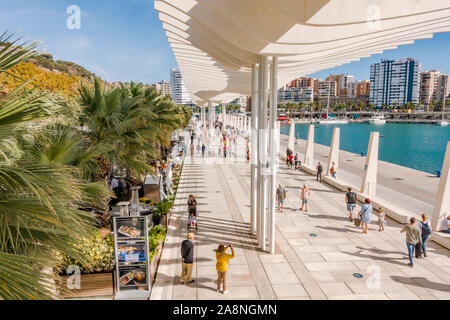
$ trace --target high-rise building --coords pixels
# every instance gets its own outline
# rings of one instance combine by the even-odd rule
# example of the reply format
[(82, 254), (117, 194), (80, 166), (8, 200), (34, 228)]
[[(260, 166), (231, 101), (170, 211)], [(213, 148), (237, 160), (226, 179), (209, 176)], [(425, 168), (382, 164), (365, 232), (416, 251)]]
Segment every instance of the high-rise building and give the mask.
[(171, 69), (170, 74), (170, 82), (171, 96), (173, 101), (177, 104), (191, 105), (192, 104), (191, 100), (190, 95), (183, 82), (181, 73), (180, 71), (175, 69)]
[(326, 78), (326, 81), (334, 81), (337, 83), (337, 87), (336, 92), (337, 96), (349, 96), (349, 91), (351, 82), (352, 83), (354, 83), (354, 76), (341, 74), (342, 75), (331, 75)]
[(395, 103), (401, 106), (405, 105), (407, 102), (418, 103), (419, 101), (419, 75), (421, 64), (419, 61), (409, 58), (401, 60), (383, 60), (379, 63), (371, 64), (370, 81), (370, 102), (374, 103), (376, 108), (382, 108), (384, 105), (391, 106)]
[(245, 111), (247, 104), (247, 96), (240, 96), (228, 104), (228, 106), (239, 106), (241, 107), (240, 112), (245, 112)]
[(433, 102), (437, 102), (439, 103), (443, 101), (444, 96), (447, 97), (449, 93), (449, 82), (448, 75), (439, 73), (441, 72), (436, 70), (430, 70), (432, 71), (420, 72), (420, 92), (419, 96), (420, 98), (420, 102), (424, 105), (429, 105)]
[(445, 100), (448, 101), (450, 100), (450, 76), (446, 74), (441, 74), (438, 78), (438, 79), (435, 92), (436, 92), (435, 97), (436, 95), (436, 102), (443, 102), (445, 96)]
[(169, 82), (163, 80), (163, 81), (160, 82), (152, 85), (160, 94), (164, 96), (171, 95), (171, 86)]
[(358, 81), (356, 87), (356, 96), (367, 96), (367, 98), (370, 94), (370, 81), (368, 80), (361, 80), (363, 81)]
[(326, 81), (320, 81), (318, 85), (318, 93), (317, 98), (328, 98), (328, 96), (333, 97), (337, 96), (337, 82), (333, 80), (328, 80)]
[(285, 87), (287, 88), (282, 88), (278, 90), (278, 101), (281, 103), (285, 103), (289, 102), (294, 103), (299, 103), (303, 102), (307, 104), (313, 102), (314, 96), (314, 87)]

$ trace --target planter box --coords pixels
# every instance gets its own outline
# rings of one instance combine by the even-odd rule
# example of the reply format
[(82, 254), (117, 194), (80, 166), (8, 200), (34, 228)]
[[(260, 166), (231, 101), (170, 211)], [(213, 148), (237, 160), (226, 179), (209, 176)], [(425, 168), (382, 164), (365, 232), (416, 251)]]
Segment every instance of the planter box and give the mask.
[(164, 241), (160, 243), (157, 248), (157, 252), (154, 256), (150, 264), (150, 282), (152, 286), (154, 282), (155, 281), (158, 267), (162, 252)]
[(60, 292), (60, 298), (65, 299), (84, 298), (88, 297), (103, 296), (113, 296), (113, 272), (107, 272), (103, 273), (81, 274), (80, 277), (80, 289), (67, 289), (67, 280), (70, 276), (61, 276), (60, 278), (61, 282), (58, 283), (58, 287)]

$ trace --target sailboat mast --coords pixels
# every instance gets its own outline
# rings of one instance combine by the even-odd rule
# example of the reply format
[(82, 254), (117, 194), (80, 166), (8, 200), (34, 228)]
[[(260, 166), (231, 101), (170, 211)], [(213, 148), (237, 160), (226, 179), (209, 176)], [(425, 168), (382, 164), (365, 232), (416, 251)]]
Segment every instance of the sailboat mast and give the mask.
[(330, 95), (331, 85), (331, 81), (329, 81), (328, 90), (327, 106), (327, 110), (326, 119), (328, 119), (329, 111)]

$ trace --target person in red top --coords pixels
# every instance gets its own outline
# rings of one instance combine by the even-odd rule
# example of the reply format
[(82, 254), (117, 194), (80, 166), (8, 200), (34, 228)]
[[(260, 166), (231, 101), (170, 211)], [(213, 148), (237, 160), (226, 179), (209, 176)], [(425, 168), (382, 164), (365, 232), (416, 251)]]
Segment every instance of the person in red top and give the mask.
[(293, 164), (294, 158), (292, 154), (292, 152), (289, 156), (289, 168), (291, 169), (293, 168)]

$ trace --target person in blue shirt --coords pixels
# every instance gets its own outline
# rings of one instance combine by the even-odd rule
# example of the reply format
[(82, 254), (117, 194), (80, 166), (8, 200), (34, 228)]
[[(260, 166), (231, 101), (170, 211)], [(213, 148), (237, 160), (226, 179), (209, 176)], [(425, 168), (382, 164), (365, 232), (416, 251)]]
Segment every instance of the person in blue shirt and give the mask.
[(362, 207), (361, 210), (358, 215), (361, 220), (361, 224), (363, 231), (363, 233), (367, 233), (368, 228), (368, 224), (369, 224), (371, 220), (371, 216), (373, 209), (372, 204), (371, 206), (370, 199), (368, 198), (365, 199), (365, 203)]

